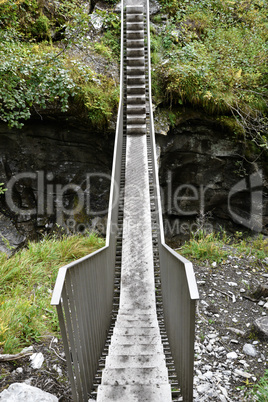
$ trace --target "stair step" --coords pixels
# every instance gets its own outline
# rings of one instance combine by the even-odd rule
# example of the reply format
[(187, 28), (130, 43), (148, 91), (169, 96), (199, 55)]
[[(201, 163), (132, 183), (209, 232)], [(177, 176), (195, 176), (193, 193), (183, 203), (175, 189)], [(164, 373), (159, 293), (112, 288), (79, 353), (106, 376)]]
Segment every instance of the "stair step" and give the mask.
[(127, 31), (126, 36), (127, 40), (138, 39), (143, 39), (144, 37), (144, 30), (139, 30), (141, 31)]
[(146, 126), (145, 124), (142, 124), (138, 125), (127, 125), (127, 134), (146, 134)]
[(158, 327), (151, 327), (147, 326), (141, 327), (143, 326), (138, 327), (132, 326), (134, 327), (121, 327), (119, 323), (118, 325), (117, 322), (114, 329), (114, 335), (124, 335), (151, 336), (157, 336), (160, 334), (159, 329)]
[(133, 14), (138, 14), (143, 13), (144, 9), (144, 6), (142, 5), (127, 5), (126, 8), (126, 12), (127, 16), (129, 14), (135, 13)]
[(134, 114), (132, 115), (141, 114), (145, 114), (146, 110), (146, 108), (145, 104), (140, 104), (134, 105), (130, 104), (132, 105), (127, 105), (127, 115)]
[(127, 42), (127, 48), (144, 48), (144, 38), (140, 39), (128, 39)]
[(142, 367), (156, 367), (161, 365), (165, 365), (165, 358), (164, 354), (156, 354), (154, 355), (142, 355), (138, 356), (132, 355), (124, 355), (108, 356), (106, 357), (105, 366), (107, 368), (113, 367), (122, 368), (127, 367), (132, 368), (137, 367), (135, 368)]
[(162, 344), (161, 338), (159, 334), (154, 336), (134, 335), (119, 335), (113, 334), (111, 340), (111, 341), (114, 345), (116, 343), (120, 345), (130, 345), (149, 344), (154, 345), (158, 344)]
[(137, 66), (131, 67), (127, 66), (127, 76), (146, 75), (145, 74), (145, 67), (143, 66)]
[(127, 88), (127, 94), (131, 94), (142, 95), (145, 93), (145, 85), (141, 84), (139, 85), (128, 85)]
[(126, 17), (126, 21), (129, 22), (143, 22), (144, 18), (144, 17), (143, 13), (127, 13)]
[(126, 52), (127, 58), (138, 57), (144, 57), (144, 48), (130, 48), (132, 47), (128, 48), (127, 47)]
[(157, 327), (158, 325), (158, 321), (156, 315), (143, 315), (139, 316), (135, 315), (131, 316), (132, 315), (127, 315), (119, 314), (117, 318), (117, 323), (122, 327), (146, 327)]
[(158, 384), (154, 385), (135, 385), (111, 386), (107, 386), (101, 385), (98, 387), (97, 402), (109, 401), (126, 402), (171, 402), (171, 388), (169, 384)]
[(163, 346), (161, 345), (157, 345), (139, 344), (137, 345), (110, 345), (108, 349), (108, 354), (112, 356), (113, 355), (146, 355), (163, 354)]
[(127, 22), (126, 24), (126, 28), (127, 32), (130, 31), (144, 31), (144, 23), (143, 21), (141, 22)]
[(127, 60), (127, 65), (130, 66), (143, 66), (145, 65), (145, 61), (144, 57), (128, 57)]
[(143, 75), (136, 75), (134, 76), (130, 75), (132, 76), (127, 76), (127, 85), (141, 85), (145, 84), (145, 76)]
[(144, 385), (159, 384), (163, 383), (168, 382), (168, 376), (167, 372), (165, 373), (160, 369), (156, 367), (152, 368), (114, 368), (104, 369), (102, 373), (102, 385), (130, 385), (137, 384)]
[(130, 105), (144, 104), (146, 100), (145, 94), (128, 94), (127, 97), (127, 104)]
[(128, 75), (127, 78), (127, 85), (142, 85), (140, 84), (144, 85), (145, 83), (145, 75), (141, 75), (142, 74), (138, 75)]
[(142, 114), (138, 115), (130, 114), (131, 115), (127, 115), (127, 123), (128, 125), (135, 124), (133, 125), (141, 124), (145, 124), (146, 120), (146, 115)]

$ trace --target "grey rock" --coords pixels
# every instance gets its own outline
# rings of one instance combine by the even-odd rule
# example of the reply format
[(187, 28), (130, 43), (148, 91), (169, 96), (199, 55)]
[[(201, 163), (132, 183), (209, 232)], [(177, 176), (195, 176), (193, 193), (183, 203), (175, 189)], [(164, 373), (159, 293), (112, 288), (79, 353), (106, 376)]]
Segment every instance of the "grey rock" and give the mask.
[(252, 374), (245, 372), (239, 369), (235, 369), (234, 372), (236, 374), (239, 376), (243, 377), (248, 379), (252, 377)]
[(39, 401), (46, 402), (57, 402), (58, 398), (53, 395), (43, 391), (38, 388), (28, 385), (24, 383), (14, 383), (9, 386), (9, 388), (4, 390), (0, 395), (0, 402), (35, 402)]
[(253, 345), (249, 344), (245, 344), (243, 347), (243, 352), (248, 355), (254, 357), (257, 355), (257, 352)]
[(149, 0), (149, 3), (150, 15), (154, 15), (158, 13), (159, 12), (161, 7), (158, 1), (156, 0)]
[(206, 347), (207, 350), (210, 354), (212, 352), (213, 348), (210, 342)]
[(117, 13), (121, 13), (122, 4), (121, 0), (118, 4), (117, 3), (114, 9), (114, 12)]
[(9, 255), (17, 249), (24, 243), (25, 239), (26, 238), (19, 233), (14, 225), (9, 218), (0, 213), (0, 252), (3, 252)]
[(154, 125), (155, 133), (161, 135), (167, 135), (169, 131), (171, 123), (167, 112), (163, 111), (159, 112), (158, 109), (154, 114)]
[(266, 298), (267, 296), (268, 298), (268, 285), (267, 283), (265, 284), (260, 284), (253, 293), (252, 296), (253, 298), (260, 299), (262, 297)]
[(209, 392), (208, 391), (211, 387), (212, 386), (208, 383), (203, 383), (205, 384), (202, 384), (197, 387), (197, 391), (202, 394), (205, 393)]
[(233, 351), (234, 352), (229, 352), (227, 355), (227, 359), (236, 359), (238, 357), (237, 353)]
[(35, 353), (30, 357), (31, 363), (31, 367), (34, 369), (39, 369), (41, 368), (44, 361), (44, 356), (40, 351), (39, 353)]
[(264, 316), (255, 320), (254, 325), (255, 329), (256, 327), (257, 332), (259, 332), (261, 336), (267, 337), (268, 339), (268, 316)]
[(98, 14), (94, 12), (95, 13), (92, 13), (90, 17), (91, 17), (91, 23), (94, 28), (95, 32), (97, 33), (101, 32), (101, 31), (103, 27), (103, 17), (102, 17)]

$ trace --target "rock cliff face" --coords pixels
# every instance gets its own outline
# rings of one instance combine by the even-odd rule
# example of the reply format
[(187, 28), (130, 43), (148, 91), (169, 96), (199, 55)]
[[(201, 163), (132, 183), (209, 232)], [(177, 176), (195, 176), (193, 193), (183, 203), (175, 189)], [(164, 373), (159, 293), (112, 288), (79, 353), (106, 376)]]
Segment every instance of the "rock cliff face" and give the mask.
[[(62, 226), (71, 231), (75, 230), (82, 231), (101, 224), (101, 219), (105, 217), (108, 205), (109, 195), (110, 175), (112, 163), (114, 131), (100, 132), (74, 124), (53, 121), (44, 123), (34, 122), (26, 124), (22, 130), (10, 130), (4, 125), (0, 126), (0, 182), (4, 183), (3, 187), (8, 188), (5, 194), (0, 196), (0, 211), (16, 225), (18, 231), (28, 238), (33, 238), (53, 228)], [(11, 246), (14, 242), (10, 238)]]
[[(8, 240), (11, 246), (17, 246), (18, 239), (33, 238), (53, 228), (62, 226), (71, 231), (75, 230), (79, 231), (94, 228), (105, 234), (105, 219), (108, 205), (110, 177), (113, 153), (114, 130), (99, 132), (75, 123), (49, 121), (45, 122), (30, 122), (21, 130), (10, 130), (4, 125), (0, 125), (0, 180), (8, 190), (4, 195), (0, 195), (0, 224), (5, 227), (9, 218), (17, 229), (13, 241), (11, 236)], [(163, 214), (166, 233), (170, 241), (176, 242), (189, 236), (189, 231), (194, 231), (200, 226), (207, 230), (218, 229), (220, 225), (230, 230), (253, 229), (267, 234), (268, 215), (265, 161), (249, 162), (243, 158), (243, 144), (238, 142), (215, 121), (195, 112), (185, 111), (174, 127), (168, 131), (167, 135), (157, 134), (157, 140), (159, 155), (159, 172), (162, 191)], [(4, 248), (6, 241), (1, 243)]]
[(256, 156), (250, 161), (244, 157), (245, 151), (243, 142), (239, 141), (216, 121), (201, 114), (190, 110), (184, 110), (176, 126), (170, 130), (166, 136), (158, 136), (158, 142), (161, 151), (160, 162), (160, 183), (162, 188), (163, 210), (166, 231), (170, 239), (186, 238), (189, 233), (203, 227), (206, 230), (218, 230), (221, 226), (231, 231), (253, 229), (253, 231), (267, 233), (268, 216), (267, 205), (267, 163), (260, 158), (255, 162)]

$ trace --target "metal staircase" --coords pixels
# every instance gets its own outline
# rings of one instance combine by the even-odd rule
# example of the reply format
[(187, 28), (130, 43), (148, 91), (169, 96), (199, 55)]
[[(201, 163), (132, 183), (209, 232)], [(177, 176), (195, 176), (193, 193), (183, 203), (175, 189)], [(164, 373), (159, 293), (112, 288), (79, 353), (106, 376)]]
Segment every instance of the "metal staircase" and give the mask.
[(148, 156), (146, 136), (147, 132), (146, 119), (144, 21), (144, 8), (141, 4), (136, 6), (126, 6), (126, 39), (125, 43), (126, 53), (125, 89), (126, 117), (126, 156), (123, 235), (122, 248), (121, 285), (120, 305), (102, 375), (101, 385), (97, 388), (97, 402), (114, 401), (145, 401), (166, 402), (171, 401), (171, 388), (169, 384), (164, 352), (156, 312), (154, 273), (149, 184)]
[(121, 92), (116, 135), (106, 245), (103, 249), (60, 269), (53, 295), (52, 302), (57, 308), (72, 389), (74, 401), (87, 401), (89, 397), (97, 398), (97, 402), (115, 401), (122, 402), (147, 402), (192, 401), (193, 388), (193, 369), (195, 304), (198, 294), (191, 263), (175, 253), (165, 245), (162, 221), (152, 115), (150, 69), (149, 10), (148, 1), (131, 4), (133, 0), (124, 0), (122, 7), (121, 48)]

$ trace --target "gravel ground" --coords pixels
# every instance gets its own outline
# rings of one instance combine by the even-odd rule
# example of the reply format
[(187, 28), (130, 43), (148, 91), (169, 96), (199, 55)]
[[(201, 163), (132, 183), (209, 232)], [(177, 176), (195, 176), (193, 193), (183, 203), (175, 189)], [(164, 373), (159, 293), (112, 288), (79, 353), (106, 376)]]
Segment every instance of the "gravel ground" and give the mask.
[[(200, 295), (200, 299), (197, 307), (196, 328), (194, 395), (194, 402), (211, 401), (253, 401), (252, 396), (247, 396), (248, 391), (264, 373), (267, 368), (267, 339), (261, 337), (256, 332), (253, 325), (256, 319), (264, 316), (268, 313), (268, 309), (265, 305), (268, 299), (263, 296), (257, 298), (254, 293), (260, 284), (266, 284), (268, 280), (268, 259), (262, 261), (237, 255), (236, 250), (230, 249), (230, 255), (226, 261), (220, 264), (209, 262), (200, 264), (200, 262), (194, 263), (194, 267)], [(0, 392), (10, 384), (16, 382), (25, 382), (57, 396), (61, 402), (68, 402), (72, 400), (61, 341), (52, 337), (47, 337), (42, 344), (33, 345), (33, 352), (41, 352), (44, 356), (44, 363), (40, 369), (33, 369), (30, 363), (29, 356), (15, 361), (0, 363)]]
[(236, 255), (235, 250), (230, 250), (232, 252), (226, 261), (220, 264), (212, 263), (194, 264), (194, 268), (198, 285), (200, 297), (197, 309), (196, 336), (195, 353), (196, 351), (194, 389), (195, 401), (252, 401), (252, 396), (247, 396), (249, 388), (262, 376), (267, 368), (267, 339), (258, 334), (253, 324), (257, 318), (265, 316), (268, 312), (267, 300), (264, 296), (258, 297), (254, 294), (260, 284), (264, 285), (268, 280), (268, 267), (267, 260), (261, 261)]

